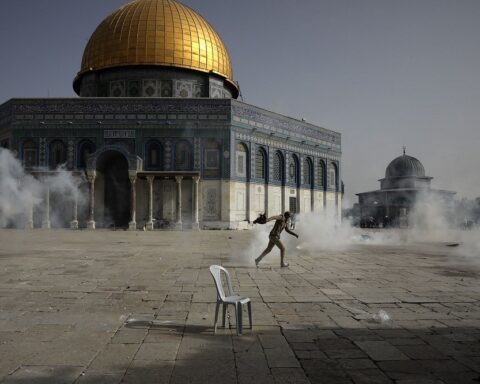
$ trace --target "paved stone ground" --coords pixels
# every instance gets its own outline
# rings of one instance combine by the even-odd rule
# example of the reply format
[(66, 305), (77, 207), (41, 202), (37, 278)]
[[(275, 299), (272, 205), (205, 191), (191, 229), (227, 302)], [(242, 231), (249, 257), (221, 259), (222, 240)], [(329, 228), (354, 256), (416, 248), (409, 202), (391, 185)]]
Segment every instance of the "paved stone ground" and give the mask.
[[(480, 268), (465, 259), (450, 256), (452, 249), (440, 244), (420, 244), (400, 247), (358, 245), (347, 251), (309, 254), (304, 251), (291, 252), (289, 269), (278, 268), (278, 255), (269, 256), (259, 270), (246, 263), (229, 260), (229, 255), (249, 242), (252, 236), (250, 232), (215, 231), (194, 233), (164, 232), (116, 232), (22, 231), (0, 230), (0, 383), (32, 384), (203, 383), (400, 383), (480, 383)], [(214, 336), (212, 330), (215, 293), (208, 266), (215, 263), (226, 265), (231, 272), (237, 290), (253, 299), (254, 329), (237, 338), (234, 328), (221, 330)], [(375, 315), (384, 310), (392, 320), (382, 322)]]

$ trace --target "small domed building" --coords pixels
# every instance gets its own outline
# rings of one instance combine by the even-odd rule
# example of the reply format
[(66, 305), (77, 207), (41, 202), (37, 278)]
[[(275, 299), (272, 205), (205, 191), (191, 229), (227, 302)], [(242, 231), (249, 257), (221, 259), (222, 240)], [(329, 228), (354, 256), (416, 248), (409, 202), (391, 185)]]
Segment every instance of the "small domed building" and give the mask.
[(408, 216), (420, 197), (425, 198), (440, 198), (446, 202), (452, 200), (455, 192), (443, 190), (431, 189), (431, 183), (432, 177), (426, 176), (425, 170), (423, 164), (416, 158), (406, 154), (404, 148), (403, 155), (396, 158), (390, 162), (386, 169), (384, 178), (380, 179), (380, 190), (368, 192), (358, 193), (360, 216), (360, 223), (361, 227), (396, 226), (404, 227), (408, 225)]
[[(85, 175), (88, 203), (85, 210), (72, 206), (71, 226), (94, 228), (109, 226), (152, 229), (160, 225), (178, 228), (241, 228), (260, 213), (271, 215), (287, 210), (298, 212), (329, 210), (339, 215), (341, 208), (341, 134), (239, 101), (240, 88), (234, 77), (231, 59), (224, 43), (213, 27), (197, 12), (175, 0), (135, 0), (126, 4), (106, 18), (93, 33), (85, 49), (80, 69), (73, 82), (73, 87), (79, 98), (12, 99), (0, 106), (0, 145), (16, 152), (25, 169), (34, 174), (63, 165), (70, 171)], [(28, 227), (39, 220), (29, 219)], [(43, 226), (50, 226), (47, 216)]]

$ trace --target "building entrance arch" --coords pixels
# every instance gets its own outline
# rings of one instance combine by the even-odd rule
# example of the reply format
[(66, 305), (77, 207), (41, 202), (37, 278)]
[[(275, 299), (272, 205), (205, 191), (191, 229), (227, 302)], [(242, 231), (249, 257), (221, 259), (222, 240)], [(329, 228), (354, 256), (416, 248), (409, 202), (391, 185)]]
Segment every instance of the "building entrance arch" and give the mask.
[(115, 226), (116, 227), (128, 227), (130, 219), (131, 205), (131, 190), (129, 176), (129, 165), (127, 160), (123, 154), (114, 150), (109, 150), (102, 153), (98, 158), (96, 166), (97, 176), (96, 188), (99, 193), (96, 193), (100, 198), (103, 203), (103, 222), (105, 227)]

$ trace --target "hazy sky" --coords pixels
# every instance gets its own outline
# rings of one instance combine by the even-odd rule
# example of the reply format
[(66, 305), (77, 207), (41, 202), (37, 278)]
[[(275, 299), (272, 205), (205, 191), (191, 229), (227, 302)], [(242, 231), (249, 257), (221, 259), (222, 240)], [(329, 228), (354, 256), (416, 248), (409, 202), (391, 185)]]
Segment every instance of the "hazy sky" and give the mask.
[[(235, 77), (239, 82), (246, 102), (294, 117), (303, 118), (310, 122), (342, 133), (343, 147), (343, 174), (348, 202), (356, 201), (355, 193), (376, 189), (388, 163), (402, 152), (402, 146), (407, 146), (407, 153), (422, 161), (436, 188), (457, 190), (459, 196), (476, 197), (480, 192), (480, 0), (183, 0), (185, 4), (200, 12), (215, 28), (224, 39), (233, 61)], [(0, 16), (0, 104), (12, 97), (74, 96), (71, 83), (79, 68), (84, 47), (97, 25), (109, 14), (127, 1), (121, 0), (2, 0)]]

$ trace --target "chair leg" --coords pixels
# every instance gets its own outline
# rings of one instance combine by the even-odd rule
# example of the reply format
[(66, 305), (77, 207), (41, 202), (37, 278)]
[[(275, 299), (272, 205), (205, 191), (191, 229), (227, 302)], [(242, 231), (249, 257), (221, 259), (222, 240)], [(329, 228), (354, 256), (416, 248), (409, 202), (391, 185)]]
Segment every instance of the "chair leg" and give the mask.
[(248, 302), (247, 305), (248, 310), (249, 320), (250, 329), (253, 329), (252, 318), (251, 306), (251, 302)]
[(220, 304), (221, 303), (217, 301), (216, 306), (215, 313), (214, 330), (214, 334), (216, 333), (218, 317), (219, 310)]
[(222, 324), (223, 328), (225, 328), (226, 320), (227, 304), (223, 303), (223, 311)]
[(237, 330), (237, 335), (241, 335), (242, 334), (243, 316), (243, 307), (241, 303), (239, 301), (236, 305), (236, 312)]

